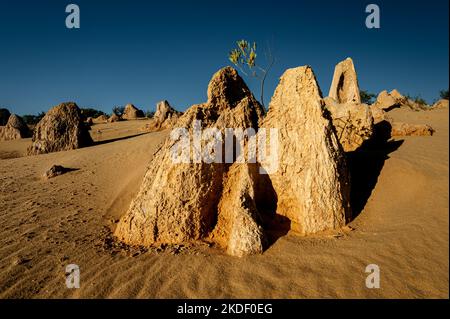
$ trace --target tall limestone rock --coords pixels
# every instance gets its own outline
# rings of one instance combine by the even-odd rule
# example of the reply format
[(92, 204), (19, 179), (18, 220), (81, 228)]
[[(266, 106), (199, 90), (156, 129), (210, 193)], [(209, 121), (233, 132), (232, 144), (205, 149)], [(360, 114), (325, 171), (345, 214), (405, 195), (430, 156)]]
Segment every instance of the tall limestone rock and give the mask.
[[(292, 228), (302, 234), (310, 234), (330, 229), (335, 229), (345, 225), (346, 221), (351, 215), (349, 200), (350, 184), (344, 154), (332, 125), (331, 119), (325, 109), (320, 90), (313, 72), (309, 66), (305, 66), (287, 70), (282, 77), (269, 106), (269, 111), (261, 126), (267, 129), (277, 128), (279, 137), (278, 156), (278, 170), (268, 175), (277, 198), (276, 207), (277, 213), (290, 219)], [(262, 167), (273, 165), (269, 162), (263, 162)]]
[(76, 149), (91, 145), (93, 142), (89, 134), (87, 126), (83, 122), (80, 110), (76, 104), (72, 102), (63, 103), (50, 109), (37, 125), (33, 133), (32, 144), (28, 149), (28, 155), (34, 155)]
[[(208, 238), (214, 233), (226, 234), (213, 237), (226, 247), (230, 243), (229, 251), (237, 256), (261, 250), (262, 234), (254, 215), (254, 211), (245, 206), (236, 211), (230, 212), (225, 210), (220, 203), (237, 201), (234, 207), (239, 207), (241, 198), (251, 198), (251, 182), (239, 181), (243, 184), (235, 189), (225, 182), (233, 177), (228, 175), (231, 164), (211, 162), (195, 159), (193, 154), (197, 151), (208, 149), (209, 139), (201, 139), (198, 145), (193, 141), (189, 142), (188, 156), (189, 162), (176, 163), (173, 159), (174, 150), (183, 137), (170, 137), (155, 155), (141, 185), (140, 190), (127, 212), (121, 219), (114, 233), (121, 240), (129, 244), (151, 245), (161, 243), (173, 244)], [(242, 79), (233, 68), (227, 67), (217, 72), (213, 77), (208, 87), (208, 101), (202, 104), (194, 105), (185, 112), (177, 122), (176, 127), (185, 128), (189, 141), (198, 131), (193, 128), (201, 128), (204, 132), (208, 129), (217, 129), (223, 135), (225, 128), (257, 128), (264, 112)], [(225, 223), (218, 223), (221, 214), (229, 214)], [(248, 224), (247, 231), (235, 231), (232, 227), (240, 227)], [(232, 169), (237, 172), (245, 171), (245, 167)], [(214, 229), (216, 227), (228, 230)]]
[(349, 103), (360, 104), (361, 102), (360, 92), (358, 83), (357, 76), (353, 62), (352, 58), (348, 58), (341, 62), (336, 65), (332, 82), (329, 93), (329, 97), (333, 98), (337, 103)]

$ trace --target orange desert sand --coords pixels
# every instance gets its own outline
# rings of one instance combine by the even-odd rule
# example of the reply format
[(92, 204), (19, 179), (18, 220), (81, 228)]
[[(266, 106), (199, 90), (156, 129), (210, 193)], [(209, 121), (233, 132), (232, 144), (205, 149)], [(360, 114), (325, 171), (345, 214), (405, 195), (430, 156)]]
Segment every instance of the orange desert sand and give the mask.
[[(389, 116), (396, 121), (414, 124), (430, 124), (436, 131), (433, 136), (416, 136), (395, 138), (386, 152), (385, 161), (377, 164), (367, 162), (368, 170), (375, 174), (376, 184), (362, 210), (345, 230), (303, 237), (290, 233), (282, 236), (262, 254), (238, 258), (227, 255), (224, 251), (205, 245), (177, 245), (162, 249), (146, 249), (142, 247), (127, 247), (112, 240), (112, 232), (136, 195), (153, 153), (168, 135), (169, 130), (143, 134), (142, 129), (147, 120), (136, 120), (94, 125), (90, 133), (96, 144), (87, 148), (27, 157), (26, 150), (31, 143), (31, 138), (0, 142), (0, 298), (323, 298), (449, 298), (449, 231), (448, 199), (449, 153), (448, 135), (449, 119), (448, 108), (418, 111), (401, 108), (390, 111)], [(80, 265), (81, 289), (68, 289), (65, 284), (65, 267), (72, 263)], [(367, 289), (365, 267), (370, 264), (378, 264), (381, 274), (381, 289)], [(46, 181), (41, 176), (55, 163), (75, 170)]]

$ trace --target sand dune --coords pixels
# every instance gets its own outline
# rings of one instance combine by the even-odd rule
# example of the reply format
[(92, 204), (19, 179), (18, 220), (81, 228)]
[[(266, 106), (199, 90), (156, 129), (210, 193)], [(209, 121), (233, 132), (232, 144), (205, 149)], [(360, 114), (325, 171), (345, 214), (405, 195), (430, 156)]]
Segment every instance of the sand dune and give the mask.
[[(354, 230), (304, 237), (288, 234), (279, 238), (264, 254), (240, 258), (228, 256), (218, 250), (204, 246), (189, 247), (177, 253), (171, 248), (160, 252), (138, 248), (121, 249), (111, 244), (110, 237), (118, 219), (125, 211), (136, 193), (153, 153), (168, 134), (161, 132), (139, 135), (143, 120), (94, 125), (91, 134), (98, 145), (78, 150), (27, 157), (23, 156), (30, 139), (0, 143), (0, 297), (51, 298), (314, 298), (322, 297), (353, 298), (448, 298), (449, 249), (448, 186), (448, 109), (418, 112), (399, 109), (388, 113), (396, 120), (411, 123), (428, 123), (437, 130), (433, 137), (408, 137), (392, 142), (375, 154), (384, 160), (373, 162), (359, 162), (356, 177), (357, 193), (361, 196), (359, 205), (362, 209), (350, 225)], [(81, 289), (68, 289), (65, 285), (65, 266), (71, 263), (79, 264), (81, 272)], [(364, 268), (369, 264), (378, 264), (381, 271), (381, 289), (366, 289)], [(77, 170), (46, 181), (40, 177), (54, 163)], [(364, 153), (357, 160), (365, 160)]]

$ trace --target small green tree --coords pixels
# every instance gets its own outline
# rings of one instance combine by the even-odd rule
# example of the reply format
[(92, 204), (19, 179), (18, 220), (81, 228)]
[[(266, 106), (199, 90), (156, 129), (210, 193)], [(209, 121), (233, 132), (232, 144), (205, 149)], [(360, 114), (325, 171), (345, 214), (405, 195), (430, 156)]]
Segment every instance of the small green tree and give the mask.
[(118, 116), (122, 116), (125, 110), (125, 107), (123, 106), (114, 106), (112, 110), (113, 114), (117, 115)]
[(245, 76), (255, 78), (260, 81), (261, 95), (261, 103), (265, 108), (264, 101), (264, 87), (266, 78), (268, 73), (272, 67), (275, 62), (275, 60), (269, 47), (268, 50), (265, 54), (267, 62), (267, 66), (264, 68), (257, 64), (257, 47), (255, 42), (251, 45), (247, 40), (241, 40), (236, 42), (237, 47), (233, 49), (229, 52), (228, 58)]
[(449, 97), (449, 91), (448, 89), (446, 90), (441, 90), (440, 93), (440, 98), (443, 99), (447, 99), (448, 101)]
[(361, 90), (360, 93), (361, 98), (361, 102), (365, 104), (372, 104), (374, 101), (375, 96), (376, 98), (376, 94), (371, 93), (365, 90)]

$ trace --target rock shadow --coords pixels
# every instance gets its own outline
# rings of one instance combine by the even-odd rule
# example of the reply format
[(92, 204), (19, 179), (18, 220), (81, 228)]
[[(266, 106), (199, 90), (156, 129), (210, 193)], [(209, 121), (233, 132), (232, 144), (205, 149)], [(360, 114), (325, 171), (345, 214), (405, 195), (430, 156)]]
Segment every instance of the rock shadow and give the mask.
[(404, 140), (396, 141), (391, 140), (391, 127), (390, 123), (386, 121), (382, 121), (374, 126), (374, 134), (372, 138), (363, 143), (363, 145), (356, 150), (352, 152), (347, 153), (348, 166), (350, 174), (351, 186), (350, 199), (352, 210), (352, 221), (362, 212), (376, 185), (380, 174), (385, 162), (389, 157), (388, 155), (396, 150), (403, 144)]
[(276, 242), (280, 238), (286, 235), (291, 228), (291, 221), (286, 217), (276, 213), (278, 198), (268, 174), (259, 174), (255, 195), (255, 201), (260, 217), (261, 221), (260, 221), (265, 233), (265, 243), (264, 250), (266, 250)]

